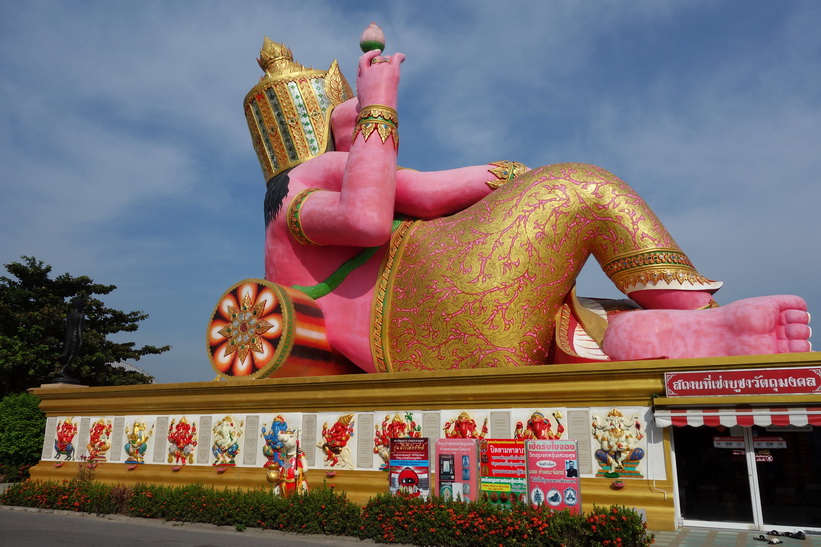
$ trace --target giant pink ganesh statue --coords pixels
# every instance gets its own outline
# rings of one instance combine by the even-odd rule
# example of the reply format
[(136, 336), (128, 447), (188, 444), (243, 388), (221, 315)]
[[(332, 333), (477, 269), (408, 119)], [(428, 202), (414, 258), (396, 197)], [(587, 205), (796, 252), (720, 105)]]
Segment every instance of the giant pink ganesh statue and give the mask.
[[(282, 376), (354, 372), (384, 372), (522, 366), (610, 359), (677, 358), (810, 351), (808, 317), (805, 301), (795, 296), (772, 296), (749, 299), (718, 307), (711, 295), (722, 285), (701, 275), (639, 195), (613, 174), (586, 163), (558, 164), (532, 169), (507, 160), (437, 172), (421, 172), (397, 166), (399, 142), (397, 95), (403, 53), (384, 57), (379, 49), (367, 51), (358, 61), (355, 97), (334, 61), (328, 71), (309, 69), (295, 62), (289, 49), (266, 38), (258, 61), (265, 74), (244, 100), (245, 114), (267, 185), (266, 205), (265, 280), (246, 280), (243, 296), (229, 290), (215, 310), (208, 340), (220, 375)], [(591, 254), (628, 301), (583, 299), (575, 295), (575, 279)], [(288, 366), (282, 351), (292, 351), (303, 360), (312, 351), (323, 364), (317, 368)], [(238, 312), (254, 308), (280, 326), (263, 330), (246, 312), (246, 323), (237, 322)], [(322, 341), (302, 347), (293, 342), (306, 327), (321, 331)]]

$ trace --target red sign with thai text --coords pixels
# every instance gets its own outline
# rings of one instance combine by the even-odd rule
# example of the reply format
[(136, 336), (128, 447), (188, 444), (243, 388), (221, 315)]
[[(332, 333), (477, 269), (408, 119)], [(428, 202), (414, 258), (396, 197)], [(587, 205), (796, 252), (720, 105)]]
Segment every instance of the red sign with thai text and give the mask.
[(528, 440), (525, 445), (526, 453), (528, 498), (531, 504), (538, 505), (546, 504), (553, 510), (569, 509), (571, 513), (581, 513), (581, 495), (578, 462), (578, 452), (576, 440)]
[(720, 371), (694, 371), (665, 373), (666, 397), (732, 396), (751, 395), (792, 395), (817, 394), (821, 393), (821, 368), (805, 367), (793, 368), (728, 370)]
[(429, 438), (391, 438), (389, 452), (389, 480), (390, 490), (392, 494), (400, 493), (412, 497), (421, 497), (426, 500), (430, 493)]
[(499, 507), (510, 508), (513, 504), (526, 501), (526, 473), (524, 441), (507, 439), (484, 439), (479, 442), (480, 484), (482, 498)]

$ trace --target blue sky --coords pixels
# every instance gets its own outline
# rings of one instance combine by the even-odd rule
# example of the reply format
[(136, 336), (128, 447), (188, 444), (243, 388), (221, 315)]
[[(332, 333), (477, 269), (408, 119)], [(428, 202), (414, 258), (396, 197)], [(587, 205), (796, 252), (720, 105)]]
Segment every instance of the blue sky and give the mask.
[[(242, 279), (263, 276), (263, 177), (252, 148), (242, 110), (242, 99), (262, 74), (255, 61), (264, 36), (289, 45), (300, 63), (324, 69), (336, 58), (353, 84), (360, 32), (373, 20), (385, 29), (388, 51), (406, 53), (399, 100), (402, 165), (429, 171), (511, 158), (532, 166), (565, 161), (593, 162), (617, 174), (644, 195), (703, 274), (726, 283), (716, 296), (720, 303), (767, 294), (792, 293), (805, 297), (812, 312), (821, 313), (819, 218), (821, 152), (821, 3), (815, 1), (581, 0), (406, 2), (373, 3), (328, 1), (136, 2), (90, 0), (82, 2), (0, 2), (0, 232), (0, 260), (4, 264), (29, 254), (53, 266), (55, 274), (66, 272), (119, 286), (105, 301), (111, 306), (151, 314), (136, 333), (123, 338), (140, 344), (173, 345), (173, 351), (135, 363), (164, 383), (214, 379), (205, 348), (205, 329), (220, 294)], [(619, 297), (593, 262), (578, 281), (581, 296)]]

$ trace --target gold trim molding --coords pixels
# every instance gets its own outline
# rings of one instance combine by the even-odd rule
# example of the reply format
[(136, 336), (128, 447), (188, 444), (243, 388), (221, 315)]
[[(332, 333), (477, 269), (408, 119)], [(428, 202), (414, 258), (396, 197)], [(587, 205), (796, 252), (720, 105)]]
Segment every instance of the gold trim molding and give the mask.
[[(664, 396), (664, 373), (697, 370), (722, 370), (795, 366), (821, 366), (821, 355), (817, 353), (792, 354), (695, 359), (610, 362), (497, 369), (457, 370), (249, 380), (87, 388), (36, 388), (31, 391), (42, 400), (41, 409), (49, 416), (78, 415), (116, 415), (208, 412), (262, 412), (272, 410), (279, 412), (368, 411), (404, 406), (425, 410), (479, 407), (491, 408), (548, 405), (574, 406), (649, 405), (652, 396)], [(725, 398), (722, 405), (737, 404)]]

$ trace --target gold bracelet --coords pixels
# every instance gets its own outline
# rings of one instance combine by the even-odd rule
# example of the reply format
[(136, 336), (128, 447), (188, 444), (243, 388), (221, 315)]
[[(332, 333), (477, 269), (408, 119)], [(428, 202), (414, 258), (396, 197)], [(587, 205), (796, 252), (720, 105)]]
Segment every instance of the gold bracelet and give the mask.
[(286, 216), (288, 229), (297, 242), (303, 245), (321, 245), (310, 240), (304, 232), (300, 217), (301, 208), (308, 197), (321, 189), (315, 188), (309, 188), (300, 192), (294, 197), (289, 205)]
[(489, 164), (495, 166), (494, 168), (487, 170), (497, 178), (486, 182), (486, 184), (494, 191), (504, 184), (512, 180), (516, 177), (530, 170), (523, 164), (518, 162), (506, 161), (500, 161)]
[(356, 119), (357, 122), (366, 121), (373, 121), (378, 120), (387, 122), (391, 122), (398, 127), (398, 115), (396, 110), (385, 105), (377, 104), (367, 105), (361, 109)]
[(352, 138), (352, 143), (360, 132), (363, 135), (365, 142), (375, 130), (379, 135), (383, 144), (386, 142), (389, 136), (393, 136), (394, 149), (398, 151), (399, 141), (398, 131), (396, 127), (390, 124), (370, 122), (361, 122), (356, 125)]
[(398, 130), (398, 115), (395, 109), (382, 105), (376, 104), (363, 107), (357, 117), (356, 121), (356, 125), (352, 135), (352, 143), (354, 142), (358, 134), (362, 134), (366, 142), (374, 130), (378, 133), (383, 144), (386, 143), (389, 136), (393, 136), (394, 148), (398, 152), (399, 141)]

